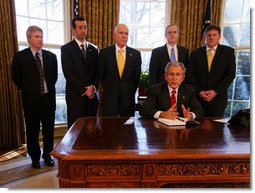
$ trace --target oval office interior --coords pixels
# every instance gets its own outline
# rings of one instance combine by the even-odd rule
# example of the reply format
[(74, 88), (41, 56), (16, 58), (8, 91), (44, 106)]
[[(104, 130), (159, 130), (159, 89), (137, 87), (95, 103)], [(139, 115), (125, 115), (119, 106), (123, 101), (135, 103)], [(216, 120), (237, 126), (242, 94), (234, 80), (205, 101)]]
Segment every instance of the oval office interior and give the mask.
[[(100, 4), (96, 1), (76, 0), (69, 1), (59, 0), (42, 4), (38, 1), (9, 0), (1, 3), (0, 10), (0, 22), (2, 26), (0, 40), (0, 106), (1, 110), (0, 119), (0, 177), (0, 187), (11, 188), (32, 188), (84, 187), (180, 187), (195, 187), (226, 188), (241, 187), (250, 188), (250, 130), (242, 126), (237, 128), (226, 123), (213, 122), (211, 118), (201, 119), (202, 128), (186, 129), (167, 129), (165, 125), (160, 124), (155, 120), (142, 120), (137, 113), (131, 125), (126, 125), (122, 118), (111, 121), (102, 117), (102, 128), (96, 121), (100, 120), (101, 104), (99, 99), (98, 116), (90, 119), (84, 118), (79, 119), (71, 130), (67, 129), (65, 93), (65, 81), (61, 64), (61, 46), (72, 40), (71, 20), (77, 15), (84, 16), (88, 24), (88, 31), (87, 40), (97, 46), (99, 50), (114, 44), (113, 33), (114, 27), (119, 23), (125, 23), (129, 28), (129, 41), (127, 45), (140, 51), (142, 58), (142, 72), (148, 71), (152, 49), (166, 45), (165, 29), (168, 24), (175, 24), (179, 26), (180, 31), (178, 44), (187, 48), (190, 53), (204, 44), (203, 31), (208, 23), (219, 25), (222, 31), (220, 44), (229, 46), (234, 49), (236, 60), (236, 77), (229, 87), (227, 93), (227, 106), (223, 116), (216, 119), (233, 117), (240, 110), (250, 108), (250, 87), (251, 83), (250, 56), (250, 6), (248, 0), (241, 0), (239, 4), (229, 0), (214, 0), (200, 1), (196, 4), (178, 0), (146, 1), (135, 0), (133, 4), (125, 0), (106, 1), (104, 5)], [(44, 31), (44, 49), (52, 51), (57, 56), (58, 64), (58, 80), (56, 84), (56, 108), (53, 158), (56, 166), (50, 168), (41, 161), (41, 168), (35, 171), (31, 166), (26, 149), (26, 128), (22, 105), (21, 93), (14, 84), (11, 77), (11, 69), (12, 59), (15, 53), (28, 47), (25, 31), (31, 25), (39, 25)], [(101, 161), (97, 156), (101, 153), (107, 159), (112, 156), (108, 151), (113, 151), (115, 160)], [(136, 104), (142, 104), (141, 98), (137, 89)], [(39, 174), (42, 184), (31, 179), (24, 181), (32, 176), (36, 179)], [(82, 154), (87, 150), (91, 152), (91, 160)], [(119, 133), (112, 133), (115, 128), (125, 129)], [(104, 168), (104, 163), (110, 163), (113, 168)], [(112, 124), (112, 131), (106, 132), (106, 127)], [(38, 138), (42, 148), (42, 132)], [(197, 155), (196, 160), (183, 158), (187, 156), (190, 158)], [(94, 145), (92, 139), (96, 140), (101, 146)], [(97, 92), (99, 97), (101, 93), (100, 86)], [(168, 159), (167, 153), (172, 156), (172, 160)], [(196, 143), (192, 143), (192, 138), (196, 138)], [(60, 172), (59, 167), (67, 169)], [(86, 141), (80, 139), (85, 137)], [(81, 132), (82, 127), (85, 133)]]

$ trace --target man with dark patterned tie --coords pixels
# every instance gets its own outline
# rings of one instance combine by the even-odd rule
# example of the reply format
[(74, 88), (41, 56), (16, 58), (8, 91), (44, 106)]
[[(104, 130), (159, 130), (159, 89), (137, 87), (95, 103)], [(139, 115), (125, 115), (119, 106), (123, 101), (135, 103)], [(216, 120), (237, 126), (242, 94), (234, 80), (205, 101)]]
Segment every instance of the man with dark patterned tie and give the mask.
[(193, 119), (202, 117), (204, 113), (202, 107), (198, 101), (196, 97), (195, 88), (189, 84), (183, 83), (185, 77), (185, 73), (186, 69), (182, 63), (175, 61), (169, 62), (165, 68), (164, 77), (165, 75), (165, 81), (159, 84), (154, 85), (150, 87), (147, 93), (147, 98), (140, 110), (140, 116), (147, 118), (154, 118), (156, 119), (161, 118), (176, 119), (178, 116), (187, 118), (191, 118)]
[(46, 165), (53, 166), (55, 162), (51, 159), (50, 152), (52, 151), (54, 143), (54, 127), (56, 103), (56, 97), (55, 84), (57, 80), (58, 71), (57, 68), (57, 60), (56, 55), (46, 50), (42, 49), (43, 43), (43, 32), (41, 28), (37, 26), (30, 26), (27, 30), (26, 34), (29, 45), (29, 47), (15, 54), (13, 58), (12, 67), (12, 78), (17, 87), (21, 90), (23, 107), (26, 125), (26, 129), (27, 151), (32, 161), (32, 167), (37, 169), (40, 168), (40, 163), (41, 151), (38, 139), (40, 131), (40, 122), (42, 127), (43, 143), (43, 150), (42, 157)]
[(95, 85), (96, 69), (99, 51), (97, 47), (90, 42), (86, 41), (87, 33), (87, 23), (84, 17), (76, 16), (72, 21), (72, 31), (74, 39), (70, 42), (61, 47), (61, 57), (63, 72), (66, 79), (66, 94), (67, 114), (67, 118), (68, 128), (70, 128), (76, 120), (77, 118), (87, 116), (96, 116), (97, 114), (98, 102)]
[(178, 44), (179, 37), (180, 33), (179, 27), (175, 24), (171, 24), (166, 27), (165, 32), (165, 36), (167, 40), (167, 43), (163, 46), (153, 49), (151, 56), (149, 68), (149, 84), (150, 86), (161, 82), (164, 81), (164, 72), (166, 64), (170, 61), (178, 61), (182, 63), (187, 67), (188, 63), (189, 53), (188, 49)]

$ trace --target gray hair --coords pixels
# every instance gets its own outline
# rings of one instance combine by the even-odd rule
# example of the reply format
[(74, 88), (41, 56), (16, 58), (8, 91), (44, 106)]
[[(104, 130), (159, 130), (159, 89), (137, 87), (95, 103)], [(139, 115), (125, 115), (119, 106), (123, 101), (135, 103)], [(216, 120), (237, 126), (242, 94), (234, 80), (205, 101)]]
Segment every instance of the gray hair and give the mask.
[(175, 67), (179, 67), (180, 66), (182, 68), (184, 76), (186, 72), (186, 69), (183, 63), (175, 61), (171, 61), (173, 62), (168, 62), (165, 68), (165, 73), (167, 73), (167, 72), (169, 68), (169, 67), (174, 66)]
[(27, 39), (31, 38), (32, 33), (36, 32), (34, 31), (39, 31), (43, 33), (43, 31), (40, 27), (33, 25), (34, 26), (29, 26), (26, 32), (26, 35)]
[(167, 29), (170, 27), (175, 26), (177, 29), (178, 34), (180, 34), (180, 30), (178, 25), (174, 24), (169, 24), (165, 29), (165, 35), (167, 35)]

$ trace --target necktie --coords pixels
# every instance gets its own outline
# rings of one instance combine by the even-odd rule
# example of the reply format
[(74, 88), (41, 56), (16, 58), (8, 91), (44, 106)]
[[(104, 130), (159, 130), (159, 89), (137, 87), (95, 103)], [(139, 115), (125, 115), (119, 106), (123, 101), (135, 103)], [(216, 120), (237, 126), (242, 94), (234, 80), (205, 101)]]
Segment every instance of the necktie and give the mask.
[(176, 98), (175, 93), (176, 95), (176, 91), (174, 88), (171, 93), (171, 98), (170, 96), (171, 104), (171, 108), (176, 102)]
[(122, 78), (122, 76), (124, 68), (124, 60), (123, 51), (121, 48), (118, 52), (117, 60), (119, 73), (120, 78)]
[(42, 66), (41, 60), (39, 56), (39, 53), (37, 52), (36, 51), (35, 58), (36, 63), (40, 78), (40, 94), (43, 95), (45, 90), (44, 89), (44, 72)]
[(81, 49), (84, 59), (86, 58), (86, 51), (84, 45), (85, 44), (81, 44), (81, 48), (83, 49)]
[(208, 70), (210, 71), (213, 58), (212, 53), (213, 49), (209, 49), (208, 52), (207, 56), (208, 64)]
[(171, 50), (171, 61), (176, 61), (174, 49), (173, 47)]

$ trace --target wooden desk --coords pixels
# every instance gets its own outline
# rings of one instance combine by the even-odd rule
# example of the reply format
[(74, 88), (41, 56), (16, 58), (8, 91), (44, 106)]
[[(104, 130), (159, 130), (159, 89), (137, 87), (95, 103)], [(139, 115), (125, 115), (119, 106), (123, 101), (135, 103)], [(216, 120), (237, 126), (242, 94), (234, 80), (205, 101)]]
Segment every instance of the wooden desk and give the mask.
[(193, 127), (170, 129), (155, 120), (147, 120), (140, 118), (98, 118), (82, 118), (77, 120), (73, 126), (66, 134), (62, 140), (54, 149), (50, 154), (58, 159), (58, 174), (60, 187), (65, 188), (78, 188), (87, 187), (91, 188), (108, 187), (131, 187), (156, 188), (160, 187), (183, 188), (197, 187), (204, 188), (241, 188), (246, 188), (250, 187), (250, 133), (249, 129), (243, 128), (231, 127), (223, 123), (215, 122), (210, 119), (201, 119), (201, 127)]

